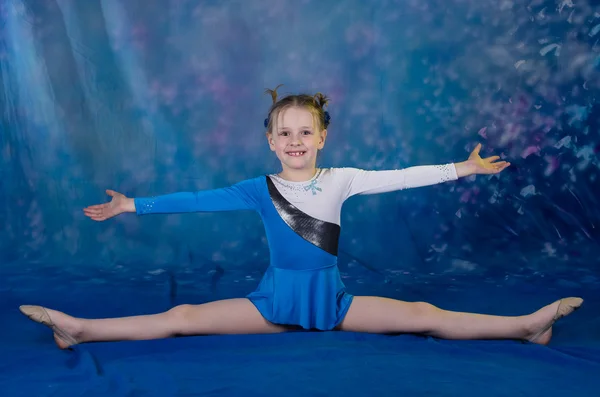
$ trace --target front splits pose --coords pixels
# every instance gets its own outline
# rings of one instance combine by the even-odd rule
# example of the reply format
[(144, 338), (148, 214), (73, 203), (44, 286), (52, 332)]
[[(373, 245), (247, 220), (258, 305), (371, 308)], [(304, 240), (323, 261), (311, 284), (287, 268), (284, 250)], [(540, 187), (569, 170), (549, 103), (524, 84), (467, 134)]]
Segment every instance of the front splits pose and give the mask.
[(150, 198), (130, 198), (111, 190), (106, 191), (112, 198), (111, 202), (84, 208), (85, 215), (96, 221), (102, 221), (125, 212), (134, 212), (138, 215), (243, 210), (255, 210), (262, 218), (269, 243), (270, 264), (256, 290), (244, 298), (216, 301), (198, 305), (180, 305), (160, 314), (104, 319), (84, 319), (39, 306), (21, 305), (20, 310), (31, 319), (50, 327), (60, 349), (80, 343), (96, 341), (144, 340), (186, 335), (273, 333), (299, 329), (352, 331), (374, 333), (419, 333), (447, 339), (516, 339), (542, 344), (550, 343), (553, 323), (580, 307), (584, 300), (575, 297), (558, 300), (526, 316), (498, 316), (447, 311), (425, 302), (409, 302), (373, 296), (354, 296), (347, 292), (340, 276), (337, 261), (341, 208), (345, 200), (354, 195), (382, 193), (437, 184), (474, 174), (492, 174), (501, 172), (511, 164), (496, 157), (480, 158), (478, 145), (465, 162), (440, 165), (419, 166), (396, 170), (370, 171), (354, 168), (316, 168), (316, 156), (325, 144), (330, 117), (324, 108), (328, 100), (322, 95), (290, 95), (278, 101), (276, 91), (271, 91), (273, 103), (265, 123), (268, 144), (281, 162), (282, 169), (280, 173), (245, 180), (226, 188), (169, 194)]

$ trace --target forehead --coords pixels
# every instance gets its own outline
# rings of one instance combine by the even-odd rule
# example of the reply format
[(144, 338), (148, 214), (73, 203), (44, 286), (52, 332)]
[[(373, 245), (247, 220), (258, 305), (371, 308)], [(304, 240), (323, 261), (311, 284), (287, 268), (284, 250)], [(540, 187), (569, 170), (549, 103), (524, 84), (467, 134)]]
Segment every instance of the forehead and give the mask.
[(278, 123), (278, 128), (290, 128), (302, 126), (313, 126), (314, 121), (314, 117), (312, 113), (308, 110), (304, 108), (295, 107), (291, 107), (281, 111), (278, 116), (277, 125)]

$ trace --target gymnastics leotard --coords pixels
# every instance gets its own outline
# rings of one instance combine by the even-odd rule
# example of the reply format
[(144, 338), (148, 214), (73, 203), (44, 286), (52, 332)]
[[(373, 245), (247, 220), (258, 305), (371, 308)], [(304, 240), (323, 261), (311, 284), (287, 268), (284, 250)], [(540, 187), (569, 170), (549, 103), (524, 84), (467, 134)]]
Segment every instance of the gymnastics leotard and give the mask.
[(332, 330), (344, 319), (354, 297), (347, 292), (340, 275), (337, 263), (341, 208), (345, 200), (354, 195), (374, 194), (431, 185), (458, 179), (454, 164), (418, 166), (395, 170), (371, 171), (354, 168), (333, 168), (319, 169), (313, 178), (304, 182), (290, 182), (273, 174), (245, 180), (227, 187), (193, 192), (183, 192), (134, 199), (137, 214), (229, 211), (234, 210), (253, 210), (259, 213), (264, 224), (270, 252), (270, 263), (257, 288), (247, 296), (265, 318), (272, 323), (299, 326), (305, 329)]

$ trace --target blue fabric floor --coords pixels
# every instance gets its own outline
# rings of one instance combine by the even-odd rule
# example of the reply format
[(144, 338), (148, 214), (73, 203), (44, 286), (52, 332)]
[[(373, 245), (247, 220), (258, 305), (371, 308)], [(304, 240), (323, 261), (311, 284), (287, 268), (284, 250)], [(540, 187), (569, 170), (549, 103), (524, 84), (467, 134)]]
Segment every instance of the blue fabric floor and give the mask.
[[(3, 396), (254, 396), (274, 395), (299, 396), (485, 396), (597, 396), (600, 389), (600, 314), (597, 308), (600, 303), (599, 282), (592, 277), (584, 284), (559, 277), (484, 279), (433, 276), (416, 280), (401, 293), (395, 292), (402, 285), (386, 284), (377, 294), (411, 300), (426, 299), (443, 308), (510, 315), (528, 312), (559, 297), (577, 292), (587, 300), (582, 309), (555, 325), (553, 342), (547, 347), (513, 341), (453, 341), (410, 335), (380, 335), (334, 332), (298, 332), (274, 335), (214, 336), (186, 337), (162, 340), (97, 343), (76, 346), (72, 351), (61, 351), (55, 347), (49, 330), (25, 318), (18, 311), (19, 304), (41, 304), (83, 317), (108, 317), (159, 312), (179, 303), (199, 303), (207, 299), (182, 287), (178, 294), (173, 294), (173, 274), (146, 275), (137, 281), (127, 280), (127, 276), (108, 276), (96, 270), (67, 275), (59, 266), (36, 267), (3, 269), (0, 302), (1, 339), (0, 388)], [(251, 284), (227, 291), (228, 297), (240, 296)], [(349, 287), (366, 294), (370, 286), (361, 287), (349, 280)]]

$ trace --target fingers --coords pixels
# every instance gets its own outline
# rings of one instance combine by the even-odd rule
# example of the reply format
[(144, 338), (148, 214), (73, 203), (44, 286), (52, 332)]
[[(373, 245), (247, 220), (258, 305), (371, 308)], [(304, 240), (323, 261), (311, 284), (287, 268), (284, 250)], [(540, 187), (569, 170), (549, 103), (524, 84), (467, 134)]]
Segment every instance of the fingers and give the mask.
[(84, 209), (84, 214), (91, 219), (97, 221), (103, 221), (109, 218), (101, 211), (91, 211)]
[(492, 163), (488, 163), (483, 165), (478, 173), (485, 174), (496, 174), (502, 171), (511, 165), (511, 163), (510, 162), (502, 161), (503, 162)]
[(98, 209), (84, 208), (83, 211), (86, 215), (91, 216), (99, 216), (105, 212), (101, 209)]
[(100, 221), (98, 220), (104, 220), (108, 218), (102, 211), (88, 211), (84, 209), (84, 215), (94, 220)]
[(99, 210), (103, 210), (109, 207), (110, 203), (103, 203), (105, 204), (92, 205), (85, 208), (86, 210), (90, 210), (94, 211)]
[(109, 202), (105, 204), (93, 205), (83, 209), (84, 214), (90, 218), (99, 221), (109, 219), (112, 215), (112, 213)]
[(93, 220), (98, 221), (103, 221), (110, 218), (114, 216), (114, 214), (108, 211), (96, 210), (92, 210), (84, 209), (83, 211), (85, 216), (86, 216)]
[(104, 221), (109, 218), (103, 216), (87, 216), (91, 219), (95, 221), (101, 222), (99, 221)]
[(498, 173), (502, 171), (507, 168), (510, 164), (511, 163), (507, 162), (503, 161), (505, 162), (494, 163), (490, 165), (493, 166), (489, 169), (491, 173)]
[(104, 192), (106, 192), (106, 194), (112, 197), (116, 196), (117, 195), (121, 195), (121, 194), (113, 190), (108, 189)]

